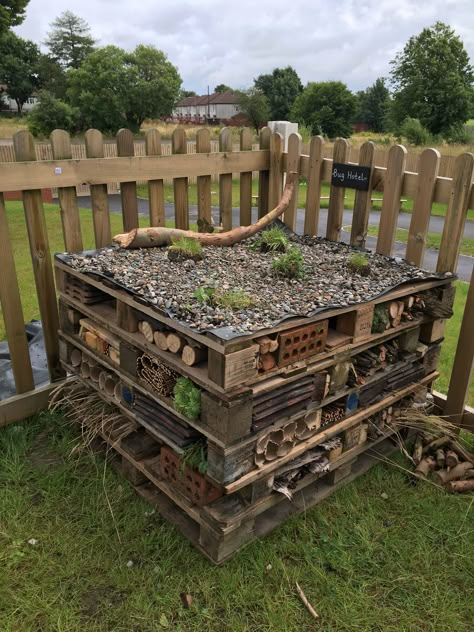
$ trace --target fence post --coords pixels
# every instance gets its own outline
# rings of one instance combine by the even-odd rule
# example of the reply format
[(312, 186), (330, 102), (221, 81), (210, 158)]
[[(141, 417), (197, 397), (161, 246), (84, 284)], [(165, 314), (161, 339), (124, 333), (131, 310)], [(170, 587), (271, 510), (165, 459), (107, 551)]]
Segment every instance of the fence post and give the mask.
[(309, 149), (309, 159), (307, 185), (306, 204), (304, 226), (304, 234), (315, 237), (318, 233), (322, 176), (322, 170), (324, 162), (323, 150), (324, 140), (322, 136), (315, 136), (311, 138)]
[[(228, 174), (221, 174), (219, 180), (219, 195), (220, 221), (225, 231), (232, 229), (232, 173)], [(232, 151), (232, 143), (231, 130), (228, 128), (223, 128), (219, 135), (219, 151), (227, 153)]]
[(472, 330), (474, 319), (474, 266), (473, 269), (470, 284), (464, 310), (463, 318), (459, 335), (455, 357), (451, 374), (447, 398), (443, 413), (446, 416), (455, 423), (461, 423), (474, 364), (474, 336)]
[[(269, 171), (259, 171), (258, 198), (258, 217), (260, 218), (266, 214), (269, 210)], [(260, 130), (259, 143), (260, 150), (270, 150), (270, 139), (271, 133), (270, 128), (266, 127)]]
[(270, 141), (270, 159), (269, 182), (269, 209), (273, 209), (277, 205), (281, 198), (283, 189), (283, 137), (277, 132), (271, 134)]
[[(136, 185), (135, 181), (129, 182), (120, 182), (120, 190), (122, 209), (123, 225), (125, 233), (138, 227), (138, 205)], [(117, 134), (116, 140), (117, 144), (117, 157), (134, 157), (134, 140), (132, 132), (128, 129), (121, 129)]]
[[(241, 172), (240, 177), (240, 226), (246, 226), (252, 224), (252, 172)], [(248, 128), (243, 128), (240, 133), (240, 151), (252, 151), (252, 131)]]
[[(165, 225), (165, 214), (164, 191), (163, 179), (148, 180), (149, 209), (150, 219), (150, 226), (160, 227)], [(159, 132), (155, 129), (149, 129), (145, 135), (145, 150), (147, 156), (159, 156), (162, 154), (161, 145), (161, 137)]]
[(456, 159), (448, 207), (441, 240), (437, 264), (437, 272), (455, 271), (457, 266), (463, 232), (465, 224), (474, 169), (474, 155), (470, 153), (465, 153)]
[(350, 244), (361, 249), (365, 247), (369, 217), (370, 213), (373, 182), (373, 169), (375, 161), (375, 145), (371, 140), (362, 145), (359, 151), (359, 165), (370, 168), (370, 177), (368, 191), (355, 190), (354, 207), (352, 220)]
[[(57, 334), (59, 327), (59, 321), (47, 228), (42, 200), (41, 189), (23, 191), (23, 203), (34, 275), (45, 343), (47, 361), (50, 378), (52, 382), (62, 378), (65, 374), (60, 364), (59, 357), (59, 342)], [(25, 131), (18, 131), (13, 138), (16, 161), (36, 161), (35, 147), (32, 135)]]
[[(95, 243), (97, 249), (111, 245), (111, 232), (107, 184), (96, 184), (90, 186), (91, 203), (92, 209)], [(94, 129), (88, 129), (85, 134), (85, 146), (87, 158), (104, 158), (104, 150), (102, 133), (98, 130)]]
[[(173, 178), (175, 217), (176, 228), (189, 230), (189, 216), (188, 193), (188, 178)], [(172, 154), (187, 154), (187, 141), (186, 134), (183, 128), (177, 127), (172, 134)]]
[(0, 250), (0, 304), (3, 316), (15, 383), (16, 393), (20, 394), (34, 389), (34, 383), (27, 341), (24, 326), (24, 319), (17, 277), (13, 255), (12, 244), (9, 237), (8, 225), (3, 193), (0, 193), (0, 235), (2, 239)]
[(404, 175), (407, 150), (401, 145), (395, 145), (390, 148), (388, 158), (387, 168), (384, 182), (382, 207), (380, 219), (379, 232), (376, 245), (376, 252), (386, 256), (391, 256), (395, 239), (398, 215), (400, 210), (400, 201)]
[[(299, 165), (301, 152), (302, 142), (301, 136), (297, 133), (292, 133), (288, 140), (287, 167), (287, 175), (291, 172), (295, 172), (299, 173)], [(294, 231), (296, 230), (297, 211), (299, 186), (299, 178), (297, 178), (295, 187), (288, 207), (284, 214), (284, 219), (285, 223), (290, 229)]]
[[(344, 206), (345, 188), (335, 186), (331, 184), (330, 189), (330, 197), (328, 207), (326, 238), (333, 241), (339, 241), (342, 224)], [(350, 151), (350, 147), (348, 141), (342, 138), (338, 138), (334, 144), (333, 159), (333, 163), (347, 163)]]
[[(211, 176), (197, 176), (197, 183), (198, 211), (198, 218), (205, 221), (208, 225), (212, 223), (211, 192)], [(196, 137), (196, 152), (210, 154), (211, 150), (210, 133), (208, 128), (203, 128), (198, 130)]]
[[(65, 249), (70, 252), (83, 251), (83, 244), (81, 230), (80, 219), (77, 201), (76, 187), (58, 187), (58, 196), (61, 212), (61, 216)], [(66, 131), (58, 129), (52, 132), (50, 138), (51, 138), (52, 150), (54, 160), (68, 160), (72, 159), (72, 153), (70, 137)]]

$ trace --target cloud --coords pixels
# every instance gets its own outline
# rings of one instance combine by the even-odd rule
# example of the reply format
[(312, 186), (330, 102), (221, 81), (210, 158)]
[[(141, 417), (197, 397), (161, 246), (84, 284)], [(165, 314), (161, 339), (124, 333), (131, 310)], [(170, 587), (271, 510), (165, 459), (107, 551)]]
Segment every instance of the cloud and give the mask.
[(389, 62), (411, 37), (438, 20), (448, 23), (461, 37), (472, 59), (474, 55), (474, 13), (471, 0), (432, 0), (429, 4), (414, 0), (340, 0), (334, 3), (327, 0), (284, 2), (280, 0), (241, 1), (230, 4), (215, 0), (176, 0), (172, 3), (142, 0), (138, 3), (126, 0), (69, 0), (67, 6), (57, 0), (29, 0), (26, 22), (15, 30), (22, 36), (38, 42), (44, 40), (51, 21), (66, 8), (86, 19), (100, 45), (114, 44), (130, 50), (140, 43), (152, 44), (163, 50), (180, 71), (184, 87), (202, 93), (222, 82), (237, 88), (250, 87), (255, 77), (276, 67), (293, 66), (304, 81), (342, 80), (353, 90), (360, 90), (372, 84), (377, 77), (387, 75), (390, 69)]

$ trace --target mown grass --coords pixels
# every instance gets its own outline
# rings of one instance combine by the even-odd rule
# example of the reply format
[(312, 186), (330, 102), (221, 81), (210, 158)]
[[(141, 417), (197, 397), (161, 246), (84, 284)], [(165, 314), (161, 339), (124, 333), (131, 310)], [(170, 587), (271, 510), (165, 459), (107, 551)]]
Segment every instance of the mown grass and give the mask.
[[(461, 247), (460, 254), (474, 257), (474, 238), (463, 238), (461, 242)], [(426, 243), (427, 248), (439, 249), (441, 242), (441, 234), (429, 232), (427, 236)], [(396, 241), (406, 243), (408, 239), (408, 230), (403, 228), (396, 228)], [(379, 229), (379, 225), (372, 225), (368, 227), (367, 235), (375, 237), (378, 236)]]
[[(474, 571), (473, 505), (471, 496), (447, 496), (429, 484), (412, 485), (404, 472), (393, 466), (379, 465), (317, 506), (293, 518), (264, 539), (252, 543), (223, 566), (215, 568), (178, 533), (133, 492), (132, 488), (105, 466), (102, 458), (90, 455), (70, 457), (73, 434), (63, 427), (61, 416), (44, 415), (0, 430), (0, 563), (2, 567), (0, 586), (0, 616), (2, 632), (32, 631), (155, 632), (159, 630), (227, 632), (308, 632), (321, 629), (330, 632), (404, 631), (443, 632), (471, 630), (474, 613), (472, 594)], [(320, 616), (318, 623), (311, 618), (296, 594), (296, 580)], [(182, 607), (179, 592), (193, 593), (194, 601), (190, 610)]]

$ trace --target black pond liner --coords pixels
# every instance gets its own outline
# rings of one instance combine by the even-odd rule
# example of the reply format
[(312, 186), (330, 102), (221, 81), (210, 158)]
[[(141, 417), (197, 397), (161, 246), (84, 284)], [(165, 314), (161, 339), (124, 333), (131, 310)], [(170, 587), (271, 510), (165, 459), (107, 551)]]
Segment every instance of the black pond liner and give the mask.
[[(243, 333), (235, 332), (230, 326), (223, 327), (200, 329), (189, 327), (189, 323), (178, 319), (170, 310), (160, 308), (133, 290), (113, 278), (113, 276), (102, 273), (80, 271), (85, 275), (103, 282), (107, 287), (121, 289), (131, 296), (140, 305), (147, 306), (163, 316), (174, 320), (189, 329), (190, 333), (210, 334), (225, 341), (238, 338), (258, 335), (258, 331)], [(376, 296), (372, 296), (369, 302), (394, 290), (405, 285), (420, 283), (433, 280), (449, 279), (456, 280), (458, 275), (451, 273), (433, 273), (422, 278), (414, 278), (392, 286)], [(101, 249), (84, 251), (76, 253), (56, 253), (55, 258), (68, 266), (72, 267), (71, 262), (74, 256), (92, 257), (110, 249), (110, 246)], [(294, 313), (287, 313), (280, 319), (275, 321), (272, 326), (277, 326), (286, 320), (294, 318), (310, 318), (317, 314), (343, 306), (334, 303), (316, 309), (305, 315)], [(302, 237), (289, 229), (284, 223), (277, 219), (266, 230), (273, 227), (281, 228), (290, 237)], [(343, 242), (338, 242), (341, 247), (345, 247), (352, 252), (365, 252), (360, 249), (356, 249)], [(401, 259), (392, 257), (384, 257), (389, 261), (396, 263)], [(329, 241), (319, 237), (314, 239), (315, 243)], [(350, 304), (352, 306), (363, 305), (364, 302)]]

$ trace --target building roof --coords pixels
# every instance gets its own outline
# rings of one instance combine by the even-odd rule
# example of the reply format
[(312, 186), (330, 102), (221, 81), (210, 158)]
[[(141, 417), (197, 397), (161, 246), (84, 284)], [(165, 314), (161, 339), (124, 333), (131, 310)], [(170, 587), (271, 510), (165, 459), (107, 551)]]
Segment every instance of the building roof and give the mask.
[(235, 92), (229, 91), (221, 93), (215, 93), (208, 95), (186, 97), (177, 104), (177, 107), (194, 106), (212, 104), (237, 104), (239, 101), (239, 96)]

